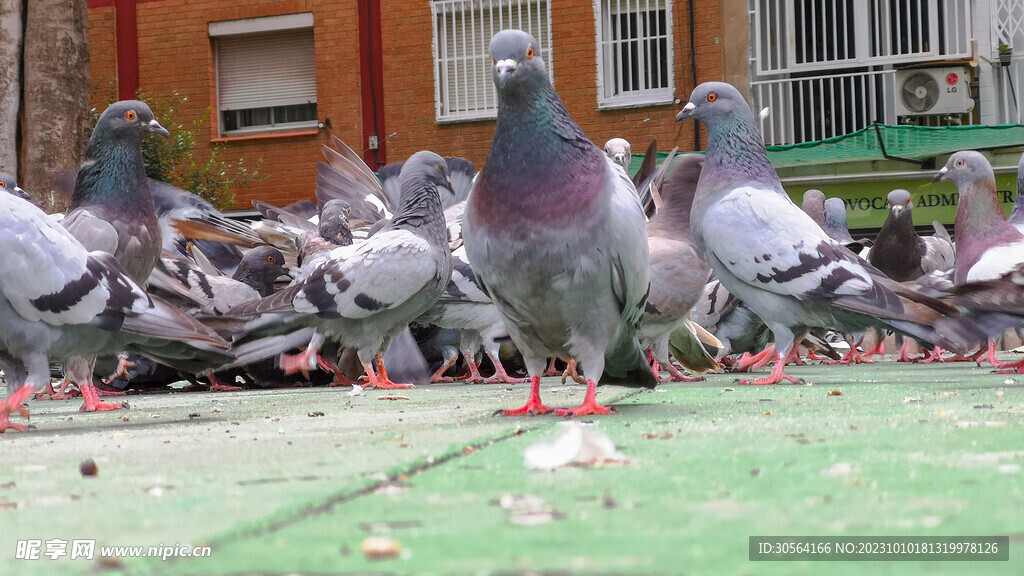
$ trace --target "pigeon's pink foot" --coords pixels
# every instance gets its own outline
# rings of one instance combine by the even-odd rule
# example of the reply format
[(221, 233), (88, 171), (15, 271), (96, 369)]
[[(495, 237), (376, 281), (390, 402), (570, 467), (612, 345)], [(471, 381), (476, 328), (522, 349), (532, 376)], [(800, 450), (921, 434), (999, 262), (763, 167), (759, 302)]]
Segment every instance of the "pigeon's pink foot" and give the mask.
[(240, 391), (241, 387), (225, 384), (219, 381), (213, 373), (205, 374), (209, 382), (209, 392), (231, 392)]
[(280, 357), (280, 367), (285, 374), (291, 375), (301, 372), (308, 380), (311, 367), (316, 366), (318, 362), (319, 356), (318, 351), (307, 348), (297, 354), (292, 354), (282, 353)]
[(823, 362), (828, 360), (828, 358), (817, 355), (813, 350), (808, 350), (807, 357), (808, 360), (821, 361)]
[(100, 397), (117, 396), (126, 396), (127, 393), (112, 386), (108, 384), (102, 382), (98, 384), (95, 384), (97, 393)]
[(584, 384), (587, 382), (578, 374), (576, 361), (574, 360), (568, 360), (566, 369), (561, 373), (561, 382), (565, 384), (570, 375), (574, 381), (580, 384)]
[(127, 402), (112, 403), (106, 403), (99, 400), (99, 396), (94, 385), (90, 383), (88, 384), (83, 384), (79, 387), (83, 398), (83, 405), (79, 408), (80, 412), (110, 411), (119, 409), (128, 408)]
[(941, 355), (945, 352), (940, 346), (936, 346), (929, 352), (916, 359), (911, 360), (915, 363), (920, 364), (928, 364), (936, 362), (941, 362), (943, 363), (947, 360)]
[(587, 383), (587, 392), (584, 402), (578, 407), (571, 409), (558, 409), (554, 411), (557, 416), (576, 417), (590, 415), (603, 415), (616, 413), (616, 409), (597, 404), (596, 399), (596, 384), (594, 380), (588, 378)]
[(23, 404), (28, 398), (32, 396), (36, 389), (31, 386), (23, 386), (5, 399), (0, 405), (0, 434), (9, 430), (21, 432), (28, 432), (27, 426), (10, 422), (9, 417), (16, 412), (26, 419), (29, 415), (28, 410)]
[(1024, 366), (1024, 360), (1013, 363), (1003, 363), (1002, 367), (993, 371), (993, 373), (998, 374), (1021, 374), (1021, 371)]
[(1010, 365), (1000, 361), (996, 358), (995, 341), (989, 339), (987, 351), (984, 356), (977, 359), (976, 360), (979, 366), (984, 362), (988, 362), (994, 367), (998, 369), (1004, 368)]
[(550, 362), (547, 369), (540, 375), (543, 377), (548, 377), (557, 376), (561, 375), (561, 371), (558, 371), (555, 366), (557, 358), (551, 358)]
[(667, 366), (670, 376), (666, 381), (673, 382), (700, 382), (706, 380), (702, 377), (696, 376), (689, 376), (685, 374), (673, 365), (670, 360)]
[(463, 353), (463, 355), (470, 373), (464, 380), (467, 384), (473, 384), (484, 383), (485, 381), (482, 375), (480, 374), (478, 364), (474, 362), (472, 357)]
[(334, 374), (334, 378), (329, 387), (350, 386), (356, 385), (356, 384), (343, 374), (340, 368), (326, 360), (322, 356), (318, 356), (317, 362), (319, 367), (323, 370), (332, 372)]
[(378, 353), (375, 358), (377, 365), (377, 370), (375, 374), (371, 363), (365, 363), (363, 364), (367, 380), (365, 387), (369, 388), (388, 389), (409, 389), (414, 388), (414, 385), (410, 384), (392, 382), (388, 377), (383, 361), (381, 353)]
[(106, 378), (110, 381), (122, 376), (127, 380), (129, 380), (128, 368), (137, 366), (134, 362), (128, 361), (126, 357), (119, 356), (118, 361), (118, 365), (115, 371)]
[(540, 376), (534, 376), (531, 380), (531, 390), (529, 398), (527, 402), (522, 408), (507, 410), (498, 410), (495, 415), (509, 416), (530, 415), (539, 415), (548, 414), (554, 410), (544, 405), (541, 401), (539, 392), (540, 384)]
[(885, 347), (883, 339), (879, 339), (876, 343), (874, 347), (868, 351), (864, 353), (864, 356), (869, 357), (877, 355), (885, 355)]
[(874, 362), (863, 355), (857, 350), (856, 346), (851, 346), (850, 351), (839, 360), (835, 361), (827, 361), (824, 363), (831, 365), (846, 365), (868, 363), (874, 364)]
[(752, 385), (772, 385), (780, 383), (783, 379), (795, 384), (799, 384), (803, 381), (784, 373), (785, 363), (779, 359), (776, 363), (770, 376), (764, 378), (754, 379), (743, 379), (737, 380), (737, 384)]
[(454, 356), (441, 365), (431, 376), (430, 382), (432, 383), (451, 382), (455, 380), (451, 377), (442, 376), (446, 371), (454, 365), (457, 360), (457, 356)]
[(511, 377), (506, 371), (497, 355), (493, 355), (489, 353), (488, 356), (490, 357), (495, 368), (495, 374), (483, 381), (485, 383), (489, 384), (502, 383), (506, 383), (510, 384), (515, 383), (523, 383), (527, 381), (527, 379)]
[(764, 366), (769, 363), (775, 352), (775, 344), (769, 346), (762, 351), (755, 355), (751, 355), (745, 351), (740, 357), (731, 367), (731, 371), (738, 372), (752, 371)]

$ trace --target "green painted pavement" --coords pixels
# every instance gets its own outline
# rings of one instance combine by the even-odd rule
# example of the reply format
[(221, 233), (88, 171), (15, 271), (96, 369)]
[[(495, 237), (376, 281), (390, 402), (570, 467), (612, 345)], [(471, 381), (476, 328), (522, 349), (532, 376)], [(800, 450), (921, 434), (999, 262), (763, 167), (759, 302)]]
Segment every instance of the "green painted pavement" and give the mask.
[[(529, 572), (587, 574), (1021, 574), (1024, 570), (1024, 384), (967, 364), (910, 366), (887, 363), (858, 367), (794, 367), (790, 372), (816, 385), (756, 387), (735, 386), (732, 376), (712, 374), (704, 384), (668, 384), (651, 393), (603, 388), (598, 397), (617, 404), (619, 415), (586, 419), (608, 434), (629, 462), (543, 472), (526, 470), (521, 456), (528, 445), (553, 436), (558, 418), (494, 419), (492, 410), (524, 401), (527, 386), (433, 386), (404, 392), (409, 400), (379, 401), (380, 391), (348, 398), (343, 390), (293, 390), (228, 394), (172, 394), (131, 398), (132, 410), (121, 414), (73, 415), (76, 403), (32, 402), (34, 432), (6, 435), (0, 446), (0, 484), (14, 479), (14, 488), (1, 488), (0, 573), (88, 574), (97, 563), (78, 560), (14, 560), (14, 540), (21, 538), (97, 538), (99, 545), (208, 544), (210, 558), (126, 559), (119, 565), (131, 574), (501, 574)], [(747, 548), (749, 535), (899, 536), (904, 535), (1010, 535), (1010, 561), (997, 563), (909, 562), (749, 562)], [(404, 550), (397, 559), (368, 561), (359, 550), (364, 538), (385, 534), (400, 542)], [(582, 400), (582, 387), (565, 385), (547, 379), (541, 391), (547, 404), (570, 406)], [(546, 524), (522, 525), (500, 504), (518, 501), (549, 512)], [(99, 478), (81, 478), (77, 464), (86, 457), (98, 458)]]

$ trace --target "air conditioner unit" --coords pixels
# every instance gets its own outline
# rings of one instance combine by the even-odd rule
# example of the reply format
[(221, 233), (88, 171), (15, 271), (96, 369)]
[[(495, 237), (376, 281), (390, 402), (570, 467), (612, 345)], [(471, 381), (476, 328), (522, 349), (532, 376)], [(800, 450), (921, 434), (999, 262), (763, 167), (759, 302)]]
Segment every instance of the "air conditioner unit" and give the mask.
[(955, 114), (962, 114), (972, 111), (976, 102), (970, 97), (969, 84), (969, 70), (963, 66), (947, 67), (911, 69), (904, 69), (896, 71), (896, 92), (895, 103), (897, 116), (909, 116)]

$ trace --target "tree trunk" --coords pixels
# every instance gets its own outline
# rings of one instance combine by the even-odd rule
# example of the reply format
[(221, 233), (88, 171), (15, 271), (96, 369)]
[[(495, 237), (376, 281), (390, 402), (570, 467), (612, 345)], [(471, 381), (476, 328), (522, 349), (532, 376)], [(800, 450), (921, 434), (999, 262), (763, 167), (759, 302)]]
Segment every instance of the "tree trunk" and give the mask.
[(31, 192), (38, 203), (49, 211), (63, 210), (67, 205), (69, 198), (60, 198), (53, 192), (52, 181), (63, 172), (76, 171), (83, 155), (90, 131), (90, 92), (87, 7), (86, 0), (32, 0), (27, 6), (24, 49), (24, 92), (21, 134), (20, 174), (22, 187)]
[(23, 4), (24, 0), (0, 0), (0, 170), (18, 177), (17, 133), (21, 94), (21, 71), (23, 28)]

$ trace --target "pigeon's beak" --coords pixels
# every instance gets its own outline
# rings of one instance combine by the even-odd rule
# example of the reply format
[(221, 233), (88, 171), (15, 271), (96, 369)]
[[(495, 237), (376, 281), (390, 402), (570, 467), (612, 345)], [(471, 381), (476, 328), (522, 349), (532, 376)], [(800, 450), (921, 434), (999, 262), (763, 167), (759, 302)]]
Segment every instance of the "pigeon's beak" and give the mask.
[(147, 130), (152, 133), (157, 134), (165, 138), (169, 138), (170, 134), (168, 130), (161, 125), (156, 119), (154, 119), (149, 121), (147, 125)]
[(900, 216), (904, 209), (903, 205), (896, 204), (891, 206), (890, 210), (893, 217), (896, 218)]
[(940, 182), (938, 181), (943, 181), (948, 173), (948, 168), (944, 166), (944, 167), (939, 170), (933, 177), (931, 181), (933, 183)]
[(31, 197), (32, 196), (19, 186), (15, 186), (13, 190), (17, 196), (25, 200), (30, 200)]
[(495, 68), (496, 80), (499, 87), (503, 87), (518, 67), (518, 62), (513, 59), (506, 59), (495, 62)]
[(675, 121), (679, 122), (692, 117), (692, 115), (696, 109), (696, 105), (689, 101), (677, 115)]

